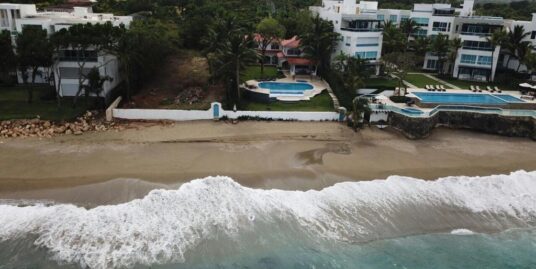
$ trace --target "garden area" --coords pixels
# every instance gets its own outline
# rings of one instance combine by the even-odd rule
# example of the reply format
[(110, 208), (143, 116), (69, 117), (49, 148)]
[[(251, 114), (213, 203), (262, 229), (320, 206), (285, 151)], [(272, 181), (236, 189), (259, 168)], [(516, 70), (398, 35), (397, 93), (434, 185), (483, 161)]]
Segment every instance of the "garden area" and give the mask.
[(4, 87), (0, 89), (0, 120), (23, 119), (32, 119), (38, 116), (42, 119), (55, 121), (70, 120), (82, 115), (87, 109), (85, 102), (84, 97), (80, 97), (77, 106), (73, 108), (73, 102), (72, 98), (62, 98), (62, 105), (58, 108), (57, 102), (53, 94), (53, 90), (48, 87), (36, 87), (33, 91), (33, 102), (28, 104), (27, 99), (28, 93), (24, 87)]
[(331, 97), (325, 89), (321, 94), (319, 94), (307, 101), (289, 102), (275, 101), (270, 103), (246, 102), (242, 105), (244, 110), (255, 111), (334, 111), (333, 103)]
[(420, 88), (425, 88), (426, 85), (442, 85), (446, 87), (446, 85), (444, 85), (437, 81), (422, 74), (408, 74), (404, 80)]
[(386, 90), (393, 90), (398, 86), (397, 84), (397, 80), (391, 78), (385, 77), (378, 77), (376, 78), (369, 78), (364, 81), (364, 86), (363, 88), (371, 89)]

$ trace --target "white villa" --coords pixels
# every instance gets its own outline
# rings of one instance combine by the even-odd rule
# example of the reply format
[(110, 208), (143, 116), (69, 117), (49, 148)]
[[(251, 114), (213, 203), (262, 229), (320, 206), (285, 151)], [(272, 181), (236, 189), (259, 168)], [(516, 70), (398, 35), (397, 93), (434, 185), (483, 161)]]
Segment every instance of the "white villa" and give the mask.
[[(335, 32), (341, 34), (341, 39), (334, 54), (342, 53), (368, 60), (371, 65), (376, 67), (376, 72), (379, 73), (379, 61), (382, 50), (382, 29), (385, 22), (390, 21), (397, 25), (406, 20), (411, 19), (418, 23), (421, 28), (410, 37), (415, 38), (419, 36), (433, 36), (441, 33), (451, 38), (460, 38), (463, 43), (453, 67), (453, 76), (460, 79), (478, 81), (494, 81), (498, 62), (506, 64), (508, 56), (500, 61), (504, 55), (500, 54), (500, 47), (491, 47), (490, 43), (486, 40), (495, 30), (503, 28), (509, 31), (516, 25), (523, 25), (526, 32), (532, 33), (526, 39), (536, 45), (536, 14), (531, 21), (518, 21), (506, 20), (500, 17), (476, 16), (473, 10), (474, 0), (465, 0), (460, 8), (453, 7), (449, 4), (414, 4), (413, 10), (378, 9), (378, 2), (372, 1), (340, 0), (323, 0), (322, 6), (309, 7), (312, 12), (333, 23)], [(429, 52), (425, 54), (425, 59), (422, 69), (435, 70), (439, 68), (436, 56)], [(515, 59), (510, 61), (508, 68), (516, 70), (519, 63)], [(521, 66), (520, 71), (526, 71), (525, 67)]]
[[(132, 20), (131, 16), (114, 16), (113, 14), (93, 13), (91, 6), (75, 7), (70, 11), (58, 11), (38, 12), (35, 5), (31, 4), (16, 4), (2, 3), (0, 6), (0, 31), (7, 30), (11, 32), (13, 41), (16, 35), (21, 32), (24, 27), (40, 27), (45, 30), (50, 34), (75, 24), (81, 24), (90, 23), (94, 24), (110, 22), (115, 26), (124, 25), (128, 27)], [(58, 58), (60, 59), (53, 66), (53, 73), (56, 87), (61, 96), (74, 96), (78, 90), (78, 85), (79, 71), (77, 62), (76, 51), (72, 50), (62, 50)], [(111, 77), (112, 81), (107, 81), (103, 86), (103, 96), (107, 96), (113, 88), (117, 86), (122, 80), (119, 71), (119, 65), (115, 56), (104, 54), (91, 53), (87, 56), (87, 61), (84, 72), (88, 72), (92, 67), (97, 67), (102, 75)], [(43, 76), (37, 77), (36, 82), (42, 83), (46, 83), (50, 80), (43, 71)], [(19, 83), (23, 83), (20, 73), (18, 76)]]

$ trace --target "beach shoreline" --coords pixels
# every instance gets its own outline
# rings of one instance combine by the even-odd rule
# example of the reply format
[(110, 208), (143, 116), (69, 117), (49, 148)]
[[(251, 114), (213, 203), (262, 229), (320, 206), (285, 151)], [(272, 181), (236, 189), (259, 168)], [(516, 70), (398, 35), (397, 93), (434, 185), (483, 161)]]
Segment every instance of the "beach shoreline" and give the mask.
[(229, 176), (242, 185), (255, 188), (297, 190), (321, 189), (339, 182), (384, 179), (392, 175), (406, 176), (430, 180), (448, 176), (484, 176), (494, 174), (506, 174), (518, 170), (536, 170), (536, 144), (528, 139), (495, 136), (460, 130), (438, 129), (428, 138), (423, 140), (409, 140), (394, 131), (367, 128), (356, 133), (342, 124), (333, 122), (242, 122), (235, 124), (207, 121), (162, 125), (142, 124), (128, 130), (90, 133), (79, 136), (61, 136), (50, 139), (0, 139), (0, 199), (38, 199), (85, 204), (110, 204), (123, 202), (142, 197), (154, 188), (176, 188), (185, 182), (209, 176)]

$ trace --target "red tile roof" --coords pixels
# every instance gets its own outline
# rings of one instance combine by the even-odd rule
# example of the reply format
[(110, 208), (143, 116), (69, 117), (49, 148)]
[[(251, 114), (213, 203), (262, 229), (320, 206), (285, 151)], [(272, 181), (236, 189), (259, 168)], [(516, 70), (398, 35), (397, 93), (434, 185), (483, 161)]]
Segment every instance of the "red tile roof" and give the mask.
[(294, 58), (288, 58), (287, 60), (289, 64), (298, 65), (311, 65), (313, 62), (309, 59), (305, 58), (301, 58), (298, 57)]
[(296, 36), (295, 36), (290, 39), (284, 40), (281, 41), (281, 45), (285, 47), (292, 48), (298, 48), (300, 45), (300, 39)]

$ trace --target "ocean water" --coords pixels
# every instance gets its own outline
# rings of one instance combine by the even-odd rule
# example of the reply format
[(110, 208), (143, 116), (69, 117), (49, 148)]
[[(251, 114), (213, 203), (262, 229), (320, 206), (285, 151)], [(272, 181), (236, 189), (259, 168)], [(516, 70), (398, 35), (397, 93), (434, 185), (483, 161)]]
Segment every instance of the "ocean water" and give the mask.
[(255, 189), (244, 187), (227, 177), (209, 177), (184, 184), (176, 190), (153, 190), (144, 198), (117, 205), (101, 206), (89, 209), (68, 204), (45, 204), (11, 201), (0, 206), (0, 268), (465, 268), (536, 268), (536, 172), (517, 171), (510, 174), (481, 177), (450, 177), (431, 181), (395, 176), (382, 180), (340, 183), (319, 191), (291, 191)]

